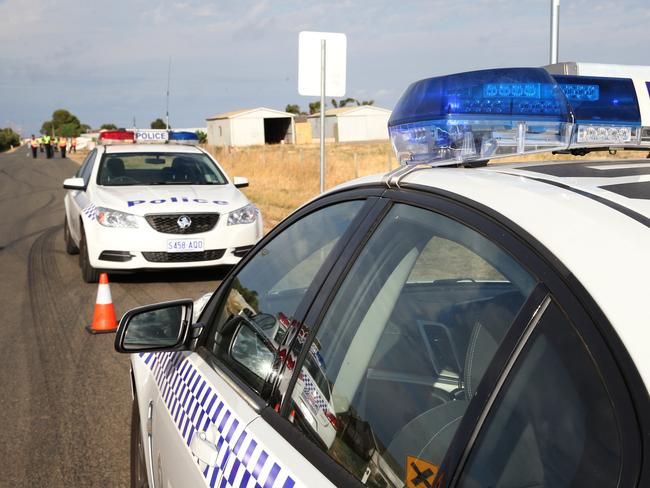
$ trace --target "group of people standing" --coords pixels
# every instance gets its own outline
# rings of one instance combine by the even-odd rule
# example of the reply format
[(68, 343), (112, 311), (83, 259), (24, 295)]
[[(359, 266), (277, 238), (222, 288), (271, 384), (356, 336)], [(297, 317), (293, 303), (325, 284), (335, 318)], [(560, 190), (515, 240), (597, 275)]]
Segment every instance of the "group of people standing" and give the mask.
[(51, 159), (54, 155), (54, 151), (59, 151), (62, 158), (66, 158), (66, 151), (72, 152), (76, 152), (77, 140), (75, 136), (70, 138), (45, 135), (38, 138), (37, 139), (33, 133), (30, 142), (30, 146), (33, 158), (37, 158), (40, 147), (40, 152), (46, 154), (46, 158)]

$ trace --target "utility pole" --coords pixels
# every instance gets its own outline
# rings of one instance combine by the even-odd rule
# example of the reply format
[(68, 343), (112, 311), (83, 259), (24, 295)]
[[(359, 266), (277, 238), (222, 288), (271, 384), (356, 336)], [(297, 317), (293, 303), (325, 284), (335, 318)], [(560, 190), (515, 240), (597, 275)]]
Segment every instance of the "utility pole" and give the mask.
[(166, 129), (168, 132), (169, 128), (169, 104), (170, 88), (170, 84), (171, 62), (171, 55), (169, 58), (168, 70), (168, 74), (166, 98), (166, 117), (165, 121), (166, 125)]
[(559, 27), (560, 5), (560, 0), (551, 0), (551, 11), (550, 34), (550, 60), (549, 64), (557, 64), (559, 57)]

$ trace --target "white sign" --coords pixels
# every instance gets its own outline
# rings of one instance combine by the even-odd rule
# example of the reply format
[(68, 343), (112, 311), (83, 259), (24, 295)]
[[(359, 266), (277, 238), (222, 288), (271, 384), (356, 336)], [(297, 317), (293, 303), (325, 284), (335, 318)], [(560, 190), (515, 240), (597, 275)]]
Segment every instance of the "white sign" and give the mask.
[(135, 138), (136, 142), (166, 142), (169, 138), (169, 133), (165, 130), (141, 130), (139, 129), (135, 131)]
[(298, 92), (304, 96), (321, 96), (321, 40), (326, 40), (325, 73), (326, 82), (325, 97), (337, 97), (344, 96), (346, 91), (346, 62), (347, 40), (346, 35), (341, 33), (334, 33), (303, 31), (299, 33), (299, 61)]

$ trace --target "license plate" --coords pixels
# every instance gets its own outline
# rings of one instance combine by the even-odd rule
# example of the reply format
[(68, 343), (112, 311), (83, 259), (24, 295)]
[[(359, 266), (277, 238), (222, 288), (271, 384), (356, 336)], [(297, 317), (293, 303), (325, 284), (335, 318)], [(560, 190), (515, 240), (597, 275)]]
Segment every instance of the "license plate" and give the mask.
[(176, 252), (199, 252), (204, 251), (204, 239), (171, 239), (167, 241), (167, 252), (173, 253)]

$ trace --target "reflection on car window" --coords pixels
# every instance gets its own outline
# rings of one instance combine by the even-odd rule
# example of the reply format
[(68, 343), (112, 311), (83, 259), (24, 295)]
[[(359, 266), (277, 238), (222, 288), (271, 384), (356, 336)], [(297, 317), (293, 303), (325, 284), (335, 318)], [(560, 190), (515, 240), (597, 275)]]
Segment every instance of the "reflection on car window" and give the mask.
[(134, 316), (129, 323), (124, 339), (124, 344), (125, 348), (153, 345), (156, 347), (166, 347), (175, 345), (179, 338), (180, 331), (183, 315), (183, 307), (177, 306), (147, 311)]
[[(405, 486), (409, 467), (406, 460), (411, 456), (417, 457), (434, 472), (442, 461), (460, 420), (500, 342), (536, 282), (509, 255), (480, 234), (452, 220), (429, 211), (400, 204), (394, 206), (371, 238), (338, 291), (312, 343), (291, 396), (294, 423), (312, 440), (369, 487)], [(303, 342), (298, 342), (290, 357), (297, 358)]]
[(511, 373), (484, 429), (477, 440), (460, 483), (463, 488), (494, 486), (568, 488), (617, 487), (621, 458), (620, 433), (611, 400), (587, 348), (566, 318), (554, 304), (545, 313), (519, 363)]
[(274, 356), (292, 321), (300, 301), (320, 268), (363, 205), (363, 201), (358, 200), (331, 205), (306, 216), (285, 230), (258, 252), (234, 278), (222, 310), (210, 331), (207, 346), (213, 354), (228, 366), (255, 390), (259, 391), (265, 377), (264, 371), (268, 362), (269, 347), (273, 348)]
[(102, 159), (98, 172), (97, 181), (98, 185), (111, 186), (156, 185), (222, 185), (227, 183), (226, 178), (214, 163), (206, 154), (178, 153), (163, 152), (165, 153), (126, 153), (106, 154)]

